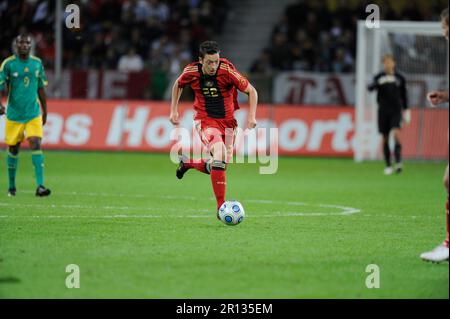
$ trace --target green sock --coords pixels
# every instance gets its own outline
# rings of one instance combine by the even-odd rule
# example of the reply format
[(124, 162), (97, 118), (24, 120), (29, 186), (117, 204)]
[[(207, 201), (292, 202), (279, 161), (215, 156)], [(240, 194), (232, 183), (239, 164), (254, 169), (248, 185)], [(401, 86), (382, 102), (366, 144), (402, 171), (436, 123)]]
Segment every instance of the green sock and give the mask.
[(43, 152), (41, 150), (37, 151), (33, 151), (32, 154), (32, 161), (34, 168), (36, 181), (37, 187), (44, 185), (44, 178), (43, 174), (44, 160)]
[(7, 154), (7, 165), (8, 169), (9, 185), (9, 189), (15, 189), (16, 187), (15, 181), (16, 177), (16, 173), (18, 164), (18, 155), (12, 155), (9, 151)]

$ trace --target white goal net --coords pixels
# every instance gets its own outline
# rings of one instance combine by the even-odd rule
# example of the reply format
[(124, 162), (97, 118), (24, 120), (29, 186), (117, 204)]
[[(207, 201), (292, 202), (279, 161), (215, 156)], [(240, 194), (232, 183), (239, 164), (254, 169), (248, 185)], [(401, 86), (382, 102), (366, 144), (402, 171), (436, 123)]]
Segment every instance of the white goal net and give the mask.
[(402, 135), (405, 157), (412, 159), (445, 159), (448, 155), (447, 133), (448, 129), (448, 104), (441, 105), (436, 109), (431, 109), (426, 99), (427, 92), (434, 90), (448, 90), (448, 43), (442, 34), (440, 22), (380, 21), (380, 28), (367, 28), (364, 21), (358, 21), (357, 49), (356, 94), (355, 133), (354, 156), (355, 161), (381, 159), (377, 121), (377, 112), (376, 93), (367, 92), (367, 85), (372, 79), (374, 75), (383, 70), (381, 61), (384, 54), (392, 54), (396, 62), (397, 70), (405, 76), (407, 81), (408, 104), (412, 111), (412, 120), (410, 125), (402, 129)]

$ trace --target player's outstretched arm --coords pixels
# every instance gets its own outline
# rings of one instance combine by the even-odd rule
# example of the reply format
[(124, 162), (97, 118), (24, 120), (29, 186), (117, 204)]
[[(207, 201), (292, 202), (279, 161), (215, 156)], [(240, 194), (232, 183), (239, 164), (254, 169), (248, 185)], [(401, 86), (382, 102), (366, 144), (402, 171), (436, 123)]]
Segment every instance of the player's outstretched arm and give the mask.
[(432, 106), (436, 106), (436, 105), (444, 103), (449, 102), (449, 92), (447, 91), (433, 91), (429, 93), (428, 92), (427, 97), (428, 101), (430, 102)]
[(171, 102), (170, 121), (173, 125), (179, 125), (179, 124), (178, 103), (182, 93), (183, 89), (178, 86), (178, 79), (177, 79), (174, 84), (172, 88)]
[(255, 88), (249, 83), (245, 91), (244, 91), (249, 97), (249, 111), (247, 121), (247, 128), (252, 129), (256, 127), (257, 123), (256, 118), (256, 114), (258, 99), (258, 94)]
[(41, 105), (42, 113), (42, 117), (43, 125), (45, 125), (47, 120), (47, 106), (46, 97), (46, 93), (44, 88), (39, 88), (38, 91), (39, 100)]

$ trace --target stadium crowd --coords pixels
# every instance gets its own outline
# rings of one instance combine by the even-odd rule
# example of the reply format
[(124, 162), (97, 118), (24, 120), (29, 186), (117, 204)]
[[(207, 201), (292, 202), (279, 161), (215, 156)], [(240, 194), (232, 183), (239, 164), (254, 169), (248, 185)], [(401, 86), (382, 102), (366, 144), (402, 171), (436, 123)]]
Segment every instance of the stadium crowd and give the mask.
[[(69, 2), (80, 6), (81, 20), (81, 29), (71, 29), (63, 28), (64, 45), (63, 56), (63, 67), (74, 68), (118, 69), (125, 71), (139, 71), (145, 68), (156, 70), (163, 69), (177, 74), (181, 65), (186, 61), (190, 61), (193, 53), (197, 52), (198, 44), (207, 39), (213, 38), (221, 32), (228, 10), (226, 1), (218, 0), (83, 0)], [(21, 32), (30, 32), (35, 38), (35, 52), (43, 61), (46, 67), (52, 68), (55, 54), (53, 28), (55, 16), (54, 2), (49, 0), (0, 0), (0, 21), (2, 32), (0, 40), (0, 58), (3, 59), (10, 55), (12, 39)]]
[[(299, 0), (285, 8), (285, 12), (278, 23), (274, 26), (270, 42), (253, 64), (250, 71), (254, 73), (269, 74), (274, 71), (291, 70), (301, 70), (306, 71), (343, 73), (354, 72), (355, 68), (356, 44), (356, 31), (357, 19), (365, 20), (369, 13), (366, 13), (366, 6), (373, 1), (358, 2), (345, 0), (335, 1), (335, 6), (330, 5), (331, 1)], [(384, 20), (434, 21), (439, 20), (439, 14), (441, 9), (445, 4), (440, 5), (436, 2), (432, 2), (425, 8), (420, 8), (418, 0), (402, 1), (394, 10), (391, 1), (376, 1), (380, 6), (380, 18)]]
[[(70, 2), (79, 5), (82, 17), (80, 29), (64, 29), (63, 67), (85, 69), (91, 68), (102, 69), (116, 69), (124, 71), (138, 71), (146, 69), (158, 73), (177, 74), (182, 67), (196, 56), (198, 44), (207, 39), (215, 38), (221, 32), (230, 8), (225, 0), (79, 0)], [(326, 1), (298, 0), (285, 8), (285, 13), (274, 27), (270, 42), (250, 68), (251, 73), (268, 74), (274, 71), (293, 70), (346, 73), (354, 72), (356, 48), (356, 23), (358, 19), (365, 19), (367, 15), (365, 8), (369, 2), (344, 0)], [(46, 68), (52, 68), (54, 60), (54, 3), (49, 0), (0, 0), (0, 24), (2, 31), (0, 42), (0, 58), (3, 59), (10, 55), (12, 39), (20, 32), (31, 32), (36, 41), (35, 54), (42, 58)], [(425, 9), (419, 9), (418, 0), (403, 1), (394, 9), (389, 1), (381, 1), (381, 18), (388, 20), (436, 20), (442, 6), (435, 1)]]

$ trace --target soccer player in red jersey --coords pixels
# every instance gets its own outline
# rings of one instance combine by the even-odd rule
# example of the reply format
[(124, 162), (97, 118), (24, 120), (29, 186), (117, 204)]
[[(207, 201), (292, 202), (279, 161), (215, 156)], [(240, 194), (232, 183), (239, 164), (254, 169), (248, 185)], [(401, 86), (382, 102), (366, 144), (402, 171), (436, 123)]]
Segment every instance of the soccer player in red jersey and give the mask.
[(256, 114), (258, 95), (256, 90), (245, 77), (241, 75), (230, 61), (220, 57), (220, 50), (218, 44), (213, 41), (204, 41), (199, 48), (199, 61), (189, 64), (175, 82), (172, 89), (170, 120), (173, 125), (179, 125), (178, 103), (184, 87), (188, 85), (192, 88), (195, 94), (194, 109), (196, 113), (194, 120), (194, 124), (203, 144), (205, 145), (212, 156), (212, 159), (193, 160), (181, 155), (179, 166), (175, 174), (180, 180), (189, 169), (195, 169), (211, 176), (212, 186), (217, 202), (217, 211), (225, 200), (226, 186), (226, 172), (227, 165), (232, 157), (237, 124), (234, 113), (239, 107), (237, 100), (237, 90), (246, 93), (249, 97), (249, 109), (247, 121), (247, 128), (252, 129), (256, 127)]
[[(449, 257), (449, 192), (449, 166), (447, 165), (444, 176), (444, 184), (446, 188), (447, 193), (446, 212), (447, 217), (446, 222), (447, 231), (446, 238), (443, 243), (431, 251), (427, 252), (421, 254), (421, 258), (426, 261), (437, 262), (448, 261)], [(430, 102), (433, 106), (443, 103), (449, 102), (449, 91), (433, 91), (428, 94), (427, 97)], [(442, 12), (441, 16), (441, 20), (443, 32), (444, 37), (448, 40), (449, 36), (449, 13), (448, 8)]]

